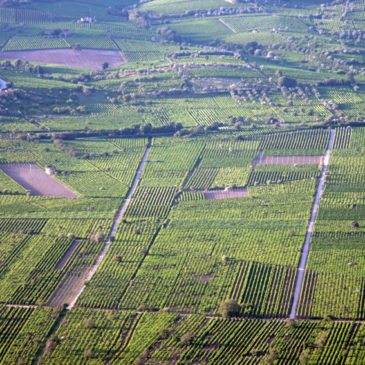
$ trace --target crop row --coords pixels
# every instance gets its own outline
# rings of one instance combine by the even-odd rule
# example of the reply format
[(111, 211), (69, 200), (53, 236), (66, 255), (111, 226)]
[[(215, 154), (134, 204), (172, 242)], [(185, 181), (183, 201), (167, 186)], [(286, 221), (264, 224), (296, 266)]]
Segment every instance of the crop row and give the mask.
[[(35, 309), (31, 308), (15, 308), (13, 307), (1, 312), (1, 318), (6, 327), (0, 339), (3, 351), (0, 357), (1, 364), (12, 365), (18, 363), (23, 363), (30, 364), (36, 361), (37, 357), (45, 342), (50, 331), (60, 314), (60, 311), (47, 308), (43, 308), (39, 307)], [(13, 335), (9, 333), (12, 327), (16, 330)]]
[(364, 278), (351, 275), (346, 275), (335, 273), (307, 270), (305, 274), (304, 284), (302, 290), (300, 304), (298, 310), (298, 315), (305, 318), (314, 317), (322, 317), (329, 315), (340, 318), (354, 318), (364, 319)]
[(50, 15), (46, 13), (39, 11), (28, 9), (9, 8), (5, 7), (0, 7), (0, 22), (5, 23), (15, 23), (36, 24), (40, 24), (46, 22), (50, 20)]
[(25, 234), (35, 234), (40, 232), (47, 223), (47, 219), (0, 219), (0, 231), (3, 232), (24, 233)]
[(162, 218), (167, 216), (177, 192), (175, 188), (157, 188), (139, 187), (133, 195), (125, 213), (125, 217), (158, 217)]
[(298, 150), (308, 150), (325, 151), (327, 147), (329, 139), (329, 131), (325, 130), (312, 130), (308, 131), (300, 131), (285, 133), (281, 133), (265, 137), (260, 141), (259, 150), (267, 151), (270, 150), (289, 150), (293, 151)]
[(235, 283), (232, 289), (232, 296), (247, 307), (248, 314), (256, 317), (265, 315), (283, 317), (287, 316), (290, 308), (292, 293), (294, 287), (296, 272), (294, 268), (288, 268), (284, 267), (267, 265), (255, 262), (249, 263), (243, 262), (239, 269)]
[(248, 185), (276, 184), (278, 184), (289, 181), (302, 180), (308, 179), (315, 178), (319, 177), (319, 171), (315, 172), (316, 171), (303, 171), (291, 172), (269, 171), (257, 171), (253, 170), (249, 176)]
[(119, 225), (115, 237), (115, 241), (111, 243), (105, 258), (95, 274), (90, 281), (80, 297), (77, 303), (80, 306), (102, 308), (116, 308), (124, 293), (142, 262), (153, 239), (156, 232), (157, 226), (151, 222), (145, 221), (136, 221), (127, 219)]
[(193, 172), (186, 184), (186, 187), (189, 188), (193, 187), (195, 189), (209, 189), (212, 185), (215, 179), (219, 172), (219, 169), (213, 168), (198, 168), (193, 171)]

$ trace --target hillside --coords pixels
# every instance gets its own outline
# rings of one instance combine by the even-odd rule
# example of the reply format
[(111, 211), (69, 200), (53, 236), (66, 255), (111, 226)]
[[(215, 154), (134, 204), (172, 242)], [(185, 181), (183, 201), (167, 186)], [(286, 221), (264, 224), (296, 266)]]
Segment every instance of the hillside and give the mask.
[(365, 364), (365, 24), (365, 3), (360, 0), (305, 1), (283, 0), (78, 0), (74, 1), (0, 0), (0, 364), (337, 364), (346, 365)]

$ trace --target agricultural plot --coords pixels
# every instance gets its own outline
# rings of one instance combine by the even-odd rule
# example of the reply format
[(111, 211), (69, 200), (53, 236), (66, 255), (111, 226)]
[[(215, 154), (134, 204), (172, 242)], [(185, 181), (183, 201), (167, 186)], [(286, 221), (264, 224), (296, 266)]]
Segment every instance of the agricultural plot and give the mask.
[(68, 198), (76, 198), (77, 194), (72, 191), (52, 177), (46, 174), (47, 173), (38, 167), (38, 166), (30, 164), (10, 164), (6, 165), (2, 164), (0, 167), (3, 171), (32, 194), (36, 196), (56, 196)]
[(226, 191), (214, 191), (204, 192), (204, 198), (208, 200), (211, 199), (224, 199), (239, 198), (247, 196), (247, 192), (246, 189), (238, 189), (230, 190), (230, 189)]
[(37, 359), (38, 353), (42, 350), (43, 344), (59, 316), (61, 312), (46, 308), (18, 308), (1, 306), (0, 312), (1, 314), (0, 324), (1, 328), (1, 334), (0, 361), (4, 364), (13, 364), (22, 361), (26, 363), (31, 363)]
[[(7, 59), (19, 59), (32, 62), (63, 65), (95, 70), (101, 70), (103, 63), (107, 62), (112, 69), (123, 64), (124, 60), (118, 51), (106, 50), (98, 50), (84, 49), (77, 51), (69, 49), (64, 49), (69, 46), (65, 43), (62, 43), (57, 46), (53, 44), (43, 47), (46, 48), (63, 48), (58, 50), (53, 49), (24, 51), (13, 51), (8, 42), (7, 48), (0, 52), (0, 58)], [(35, 49), (40, 48), (35, 45), (30, 48)], [(17, 45), (15, 49), (24, 49), (24, 47), (19, 47)], [(44, 40), (39, 41), (44, 45)]]

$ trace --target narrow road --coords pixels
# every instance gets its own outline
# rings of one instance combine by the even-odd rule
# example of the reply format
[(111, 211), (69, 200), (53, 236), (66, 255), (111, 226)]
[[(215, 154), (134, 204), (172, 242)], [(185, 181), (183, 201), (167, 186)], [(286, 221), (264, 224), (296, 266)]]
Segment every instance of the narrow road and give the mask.
[(218, 20), (219, 24), (220, 23), (226, 28), (232, 32), (233, 33), (237, 33), (237, 31), (229, 25), (226, 23), (220, 18)]
[(6, 88), (6, 84), (5, 80), (4, 80), (0, 78), (0, 91)]
[[(88, 274), (86, 280), (89, 281), (95, 273), (106, 254), (108, 249), (111, 244), (113, 236), (114, 237), (120, 222), (127, 208), (133, 194), (138, 184), (140, 178), (149, 153), (151, 148), (152, 147), (148, 146), (135, 176), (133, 183), (126, 199), (124, 202), (122, 207), (113, 225), (111, 232), (103, 249), (92, 268)], [(83, 285), (72, 301), (66, 309), (72, 309), (74, 306), (77, 300), (85, 288), (85, 285)]]
[(329, 162), (335, 134), (335, 130), (333, 128), (330, 133), (330, 138), (326, 153), (324, 160), (323, 167), (314, 202), (305, 240), (300, 261), (294, 292), (294, 297), (292, 306), (289, 318), (294, 319), (296, 315), (297, 309), (299, 302), (302, 287), (306, 265), (310, 249), (310, 241), (314, 225), (318, 211), (318, 209), (324, 185), (325, 176), (328, 169)]

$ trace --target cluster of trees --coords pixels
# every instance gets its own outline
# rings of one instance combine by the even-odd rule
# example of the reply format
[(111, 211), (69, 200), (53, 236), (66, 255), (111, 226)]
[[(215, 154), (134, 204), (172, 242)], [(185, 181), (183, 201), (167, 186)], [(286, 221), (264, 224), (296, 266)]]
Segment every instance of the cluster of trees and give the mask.
[(53, 108), (52, 111), (54, 114), (63, 115), (69, 115), (76, 116), (82, 114), (86, 114), (88, 111), (86, 106), (84, 105), (82, 105), (80, 106), (75, 107), (77, 108), (73, 108), (69, 106), (58, 106)]
[(32, 73), (42, 75), (44, 74), (44, 69), (39, 65), (33, 65), (28, 62), (29, 61), (24, 61), (20, 59), (16, 59), (14, 63), (12, 65), (11, 61), (7, 60), (3, 61), (1, 64), (2, 67), (6, 69), (15, 69), (19, 71), (29, 72)]
[(51, 29), (49, 30), (43, 30), (38, 33), (38, 35), (43, 36), (54, 37), (52, 38), (63, 37), (68, 36), (72, 34), (68, 29), (63, 30), (61, 29)]

